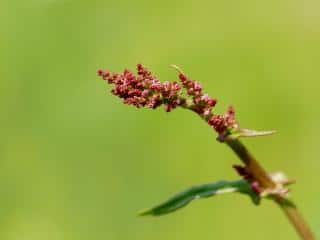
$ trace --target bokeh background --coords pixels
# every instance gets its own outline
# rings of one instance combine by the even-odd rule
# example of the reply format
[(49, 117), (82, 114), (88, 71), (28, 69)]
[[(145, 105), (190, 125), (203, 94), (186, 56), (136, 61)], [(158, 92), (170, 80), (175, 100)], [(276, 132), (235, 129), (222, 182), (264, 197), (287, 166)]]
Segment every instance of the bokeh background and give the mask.
[(319, 152), (320, 22), (320, 2), (315, 0), (239, 1), (192, 1), (164, 0), (160, 1), (60, 0), (2, 0), (0, 4), (0, 69), (1, 73), (0, 88), (1, 129), (0, 146), (0, 239), (7, 240), (109, 239), (114, 240), (137, 239), (299, 239), (281, 212), (273, 203), (265, 201), (261, 207), (254, 207), (246, 197), (238, 195), (228, 195), (196, 202), (181, 211), (159, 218), (137, 218), (137, 211), (163, 200), (173, 193), (194, 184), (237, 178), (230, 166), (239, 161), (227, 147), (216, 142), (214, 132), (194, 114), (179, 109), (168, 114), (161, 110), (138, 110), (123, 104), (109, 93), (110, 88), (96, 76), (96, 69), (103, 68), (120, 71), (127, 67), (134, 70), (136, 62), (145, 64), (162, 80), (177, 79), (175, 71), (169, 68), (169, 64), (177, 64), (191, 77), (200, 81), (208, 93), (220, 100), (216, 110), (223, 112), (229, 104), (233, 104), (237, 112), (237, 117), (243, 127), (258, 129), (277, 129), (278, 134), (244, 141), (269, 171), (283, 170), (297, 182), (292, 195), (317, 235), (320, 236), (319, 176), (320, 166)]

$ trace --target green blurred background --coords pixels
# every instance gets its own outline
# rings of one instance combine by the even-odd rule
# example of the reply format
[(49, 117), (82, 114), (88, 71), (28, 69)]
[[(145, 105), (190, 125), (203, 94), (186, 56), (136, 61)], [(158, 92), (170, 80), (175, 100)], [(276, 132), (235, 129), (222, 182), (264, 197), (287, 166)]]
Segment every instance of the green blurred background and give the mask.
[(320, 180), (319, 139), (320, 21), (320, 2), (315, 0), (227, 1), (171, 1), (47, 0), (2, 0), (0, 4), (0, 69), (1, 73), (0, 90), (1, 126), (0, 151), (0, 239), (7, 240), (109, 239), (114, 240), (137, 239), (185, 239), (298, 239), (294, 231), (278, 208), (270, 202), (266, 202), (260, 207), (254, 207), (247, 198), (239, 195), (223, 196), (196, 202), (177, 213), (158, 218), (137, 218), (137, 211), (165, 199), (173, 193), (191, 185), (222, 179), (237, 179), (230, 166), (239, 161), (226, 146), (216, 142), (214, 132), (194, 114), (179, 109), (168, 114), (161, 109), (154, 111), (146, 109), (138, 110), (123, 104), (109, 93), (110, 88), (96, 76), (96, 69), (103, 68), (120, 71), (127, 67), (134, 70), (136, 62), (146, 64), (161, 80), (176, 79), (176, 72), (169, 68), (169, 64), (177, 64), (191, 77), (200, 81), (208, 93), (219, 100), (217, 111), (224, 111), (228, 104), (234, 104), (241, 125), (246, 128), (279, 130), (276, 135), (244, 141), (260, 161), (271, 171), (282, 170), (298, 181), (292, 194), (316, 234), (320, 237), (320, 191), (317, 184)]

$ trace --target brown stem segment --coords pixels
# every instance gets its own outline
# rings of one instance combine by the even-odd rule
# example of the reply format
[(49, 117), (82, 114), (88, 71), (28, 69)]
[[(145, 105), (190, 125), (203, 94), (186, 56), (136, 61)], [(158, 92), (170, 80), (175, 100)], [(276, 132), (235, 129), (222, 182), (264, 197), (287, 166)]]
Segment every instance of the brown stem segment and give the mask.
[(250, 153), (242, 143), (237, 139), (231, 139), (233, 140), (226, 139), (226, 143), (236, 154), (242, 161), (245, 165), (249, 172), (251, 173), (255, 180), (257, 180), (261, 187), (266, 188), (272, 188), (276, 187), (276, 185), (272, 180), (264, 169)]
[[(244, 145), (237, 139), (229, 139), (225, 139), (225, 143), (232, 149), (245, 165), (255, 179), (262, 187), (271, 189), (276, 187), (276, 183), (272, 180), (262, 166), (258, 162), (250, 153)], [(315, 240), (315, 237), (307, 224), (303, 218), (298, 211), (295, 205), (286, 199), (279, 197), (274, 197), (274, 201), (280, 206), (297, 232), (303, 240)]]
[(301, 239), (308, 240), (314, 240), (316, 239), (311, 230), (305, 221), (295, 205), (291, 204), (287, 204), (286, 199), (276, 198), (274, 200), (281, 208), (284, 212), (291, 223), (294, 227), (297, 233), (300, 235)]

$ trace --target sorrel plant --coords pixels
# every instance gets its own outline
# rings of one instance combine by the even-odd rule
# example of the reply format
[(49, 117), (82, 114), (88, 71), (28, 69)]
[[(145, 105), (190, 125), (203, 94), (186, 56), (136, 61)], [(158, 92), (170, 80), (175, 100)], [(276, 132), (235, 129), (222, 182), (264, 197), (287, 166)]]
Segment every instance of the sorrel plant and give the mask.
[(125, 104), (134, 106), (138, 108), (146, 107), (151, 109), (155, 109), (163, 105), (166, 112), (170, 112), (174, 109), (178, 107), (190, 110), (195, 113), (209, 125), (217, 134), (217, 141), (227, 144), (242, 161), (242, 165), (234, 165), (233, 167), (242, 179), (235, 181), (222, 181), (194, 186), (173, 196), (166, 201), (152, 208), (140, 212), (140, 215), (152, 215), (156, 216), (173, 212), (183, 207), (195, 199), (211, 197), (220, 194), (237, 192), (249, 196), (254, 204), (259, 204), (263, 198), (274, 201), (284, 212), (294, 227), (301, 238), (305, 240), (314, 240), (315, 238), (307, 224), (300, 214), (294, 202), (288, 196), (288, 185), (292, 183), (282, 172), (268, 173), (252, 155), (239, 139), (241, 137), (250, 137), (268, 135), (274, 133), (274, 131), (258, 131), (246, 129), (242, 129), (236, 120), (234, 108), (230, 106), (223, 115), (212, 112), (217, 102), (217, 100), (204, 93), (200, 83), (191, 79), (176, 66), (171, 66), (178, 71), (178, 75), (179, 81), (169, 82), (161, 82), (146, 68), (140, 64), (137, 65), (137, 75), (134, 75), (130, 70), (125, 70), (121, 73), (111, 73), (106, 70), (98, 70), (97, 74), (109, 84), (113, 85), (112, 93), (122, 99)]

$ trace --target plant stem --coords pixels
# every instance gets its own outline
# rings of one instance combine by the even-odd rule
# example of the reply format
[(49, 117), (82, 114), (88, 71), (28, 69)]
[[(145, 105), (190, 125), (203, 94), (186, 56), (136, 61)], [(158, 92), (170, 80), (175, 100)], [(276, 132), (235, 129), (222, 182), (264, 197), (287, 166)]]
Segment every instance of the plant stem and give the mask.
[(313, 234), (311, 230), (303, 218), (295, 205), (285, 203), (285, 199), (277, 198), (273, 199), (280, 207), (284, 212), (291, 223), (294, 227), (298, 234), (300, 235), (301, 239), (310, 240), (315, 240), (315, 236)]
[(233, 150), (242, 161), (245, 165), (248, 171), (251, 173), (255, 180), (257, 180), (260, 185), (265, 188), (274, 188), (276, 185), (272, 180), (267, 173), (259, 163), (250, 153), (242, 143), (237, 139), (233, 140), (227, 140), (225, 141), (228, 146)]
[[(262, 187), (267, 188), (275, 188), (276, 184), (270, 177), (264, 169), (254, 157), (250, 153), (244, 145), (237, 139), (226, 139), (225, 142), (236, 154), (238, 156), (255, 179)], [(279, 196), (273, 198), (276, 203), (280, 206), (297, 232), (303, 240), (315, 240), (315, 237), (310, 229), (308, 225), (300, 214), (295, 205), (291, 202)]]

